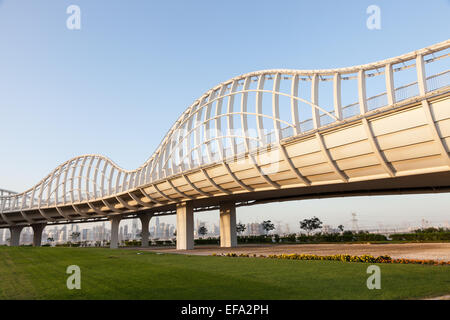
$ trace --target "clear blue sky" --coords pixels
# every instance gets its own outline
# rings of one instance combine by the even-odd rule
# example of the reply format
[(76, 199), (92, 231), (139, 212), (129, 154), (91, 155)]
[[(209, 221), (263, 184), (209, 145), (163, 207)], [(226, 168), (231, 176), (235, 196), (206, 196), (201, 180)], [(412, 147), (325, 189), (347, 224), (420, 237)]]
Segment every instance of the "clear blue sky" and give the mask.
[[(423, 1), (290, 1), (238, 0), (220, 1), (202, 0), (180, 1), (44, 0), (38, 1), (0, 0), (0, 134), (2, 144), (0, 148), (0, 187), (22, 191), (32, 186), (63, 161), (80, 154), (93, 153), (106, 155), (125, 168), (133, 170), (149, 158), (172, 123), (194, 100), (211, 87), (236, 75), (261, 69), (276, 68), (312, 69), (342, 67), (371, 62), (415, 50), (450, 38), (450, 0)], [(372, 197), (315, 200), (269, 205), (240, 209), (239, 218), (245, 222), (269, 218), (298, 225), (297, 221), (315, 214), (330, 224), (347, 223), (353, 210), (369, 224), (419, 221), (423, 217), (433, 221), (449, 221), (450, 194), (436, 195)], [(67, 30), (66, 25), (66, 9), (71, 3), (81, 7), (81, 30)], [(381, 30), (367, 30), (366, 25), (366, 7), (376, 3), (381, 9)], [(207, 219), (217, 219), (216, 214), (200, 214)]]

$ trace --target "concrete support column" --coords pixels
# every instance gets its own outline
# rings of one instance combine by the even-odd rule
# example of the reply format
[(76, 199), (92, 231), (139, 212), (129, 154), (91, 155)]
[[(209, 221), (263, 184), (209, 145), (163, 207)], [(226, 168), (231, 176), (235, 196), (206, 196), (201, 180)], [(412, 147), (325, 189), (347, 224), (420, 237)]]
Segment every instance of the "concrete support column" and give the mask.
[(43, 223), (41, 224), (32, 224), (31, 226), (33, 230), (33, 245), (34, 247), (38, 247), (41, 246), (42, 238), (42, 234), (44, 229), (46, 225), (47, 224)]
[(21, 232), (24, 227), (25, 226), (12, 226), (8, 229), (10, 229), (10, 246), (19, 246), (20, 242), (20, 238)]
[(235, 203), (231, 202), (229, 203), (225, 203), (220, 205), (220, 247), (237, 247), (237, 241), (236, 218), (236, 210)]
[(119, 225), (122, 218), (120, 217), (122, 216), (115, 216), (111, 218), (110, 217), (111, 225), (111, 231), (110, 248), (112, 249), (116, 249), (118, 248), (119, 236)]
[(149, 224), (150, 220), (153, 216), (153, 214), (141, 214), (143, 215), (139, 215), (142, 227), (141, 234), (141, 246), (144, 247), (148, 247), (149, 245)]
[(193, 207), (191, 203), (185, 202), (183, 203), (177, 204), (177, 241), (176, 245), (178, 250), (190, 250), (194, 248), (194, 228), (193, 211)]

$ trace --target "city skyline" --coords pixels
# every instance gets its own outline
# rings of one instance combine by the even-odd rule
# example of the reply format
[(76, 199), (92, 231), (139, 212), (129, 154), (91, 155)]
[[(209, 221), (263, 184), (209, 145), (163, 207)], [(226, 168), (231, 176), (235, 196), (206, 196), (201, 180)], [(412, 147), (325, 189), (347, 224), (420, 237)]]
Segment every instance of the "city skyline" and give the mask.
[[(110, 232), (109, 223), (104, 221), (92, 223), (79, 223), (59, 225), (49, 225), (44, 229), (42, 239), (43, 243), (60, 244), (70, 242), (89, 242), (91, 245), (100, 240), (104, 246), (103, 241), (110, 241)], [(384, 224), (380, 223), (372, 226), (365, 225), (363, 220), (361, 224), (361, 222), (357, 214), (344, 223), (343, 221), (344, 230), (359, 231), (365, 231), (389, 234), (389, 233), (408, 232), (419, 228), (438, 227), (450, 228), (449, 220), (439, 223), (423, 218), (419, 221), (412, 223), (404, 223), (395, 225), (391, 224)], [(175, 238), (174, 233), (176, 229), (175, 224), (165, 222), (160, 220), (168, 217), (160, 217), (156, 216), (150, 220), (149, 230), (151, 240), (171, 240)], [(139, 234), (141, 231), (140, 219), (136, 218), (122, 221), (119, 230), (119, 241), (141, 240)], [(275, 229), (270, 233), (280, 235), (306, 233), (305, 231), (300, 229), (298, 225), (294, 226), (280, 220), (270, 220), (274, 225)], [(219, 237), (219, 223), (203, 221), (198, 219), (195, 220), (194, 235), (197, 238), (201, 237), (198, 232), (200, 226), (205, 226), (207, 229), (207, 234), (202, 237)], [(243, 223), (247, 229), (239, 235), (260, 235), (265, 233), (262, 227), (262, 221), (243, 222), (239, 219), (238, 223)], [(25, 245), (33, 243), (33, 232), (31, 227), (25, 227), (21, 235), (21, 243)], [(8, 229), (0, 229), (0, 245), (5, 245), (10, 235)], [(316, 231), (327, 233), (334, 232), (338, 232), (337, 225), (332, 225), (325, 223), (322, 229)], [(79, 238), (75, 239), (71, 239), (72, 232), (79, 232)], [(47, 241), (51, 237), (54, 241)]]

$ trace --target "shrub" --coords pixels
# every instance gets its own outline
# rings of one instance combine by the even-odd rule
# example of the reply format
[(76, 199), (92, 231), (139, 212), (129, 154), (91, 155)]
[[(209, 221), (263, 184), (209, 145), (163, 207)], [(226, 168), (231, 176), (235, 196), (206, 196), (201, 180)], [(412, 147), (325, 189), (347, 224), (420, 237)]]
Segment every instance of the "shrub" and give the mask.
[[(369, 255), (354, 256), (346, 254), (341, 254), (322, 256), (310, 254), (271, 254), (267, 256), (263, 255), (259, 255), (260, 258), (278, 259), (301, 260), (309, 260), (332, 261), (350, 262), (371, 263), (390, 263), (413, 264), (443, 265), (450, 265), (450, 261), (423, 260), (407, 259), (393, 259), (389, 256), (380, 256), (376, 257)], [(242, 253), (238, 255), (235, 253), (218, 254), (214, 253), (213, 256), (241, 257), (250, 257), (251, 255)], [(256, 257), (256, 253), (251, 256)]]
[(296, 242), (296, 234), (287, 234), (289, 235), (285, 235), (285, 236), (280, 238), (282, 242), (292, 242), (292, 243)]
[(209, 238), (199, 239), (195, 239), (194, 242), (196, 244), (219, 244), (220, 240), (219, 238), (215, 238), (207, 237)]
[(425, 233), (442, 232), (450, 232), (450, 229), (446, 228), (440, 228), (431, 227), (427, 228), (417, 229), (412, 232), (417, 233)]
[(337, 233), (317, 233), (313, 235), (309, 235), (301, 234), (296, 237), (298, 242), (306, 243), (329, 242), (342, 242), (365, 241), (387, 241), (386, 236), (379, 234), (373, 234), (366, 231), (361, 231), (357, 233), (350, 231), (346, 231), (341, 234)]
[(446, 240), (444, 241), (450, 240), (450, 231), (438, 231), (424, 232), (420, 231), (420, 232), (411, 233), (397, 234), (393, 234), (389, 237), (393, 240), (402, 241), (435, 241)]
[(263, 235), (252, 235), (250, 236), (238, 236), (237, 239), (238, 243), (270, 243), (272, 242), (272, 238), (271, 236)]
[(128, 247), (129, 246), (141, 246), (141, 241), (139, 240), (125, 240), (123, 243), (123, 245)]

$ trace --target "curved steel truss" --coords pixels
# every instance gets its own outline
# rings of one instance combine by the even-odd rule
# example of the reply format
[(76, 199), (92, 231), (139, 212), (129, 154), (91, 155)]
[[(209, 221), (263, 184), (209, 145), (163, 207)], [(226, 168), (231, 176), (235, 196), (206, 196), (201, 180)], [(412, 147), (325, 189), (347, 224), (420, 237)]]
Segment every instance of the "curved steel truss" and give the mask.
[[(298, 180), (305, 185), (312, 184), (293, 164), (288, 154), (280, 142), (300, 135), (315, 133), (318, 129), (342, 123), (386, 106), (392, 106), (404, 100), (424, 96), (428, 93), (448, 87), (450, 80), (450, 71), (448, 67), (450, 39), (441, 43), (397, 57), (369, 64), (346, 68), (323, 70), (288, 70), (276, 69), (247, 73), (224, 82), (209, 90), (184, 111), (173, 125), (149, 160), (136, 170), (129, 171), (122, 169), (109, 159), (99, 155), (82, 155), (69, 160), (59, 166), (32, 188), (22, 193), (2, 192), (0, 196), (0, 207), (1, 219), (9, 225), (15, 225), (6, 213), (19, 211), (28, 223), (35, 221), (25, 214), (27, 210), (38, 210), (47, 221), (55, 221), (45, 212), (46, 208), (55, 208), (64, 219), (71, 219), (70, 215), (60, 208), (70, 206), (78, 216), (87, 218), (91, 215), (80, 209), (80, 205), (86, 205), (97, 215), (108, 215), (91, 203), (100, 200), (110, 213), (121, 213), (118, 207), (131, 211), (137, 209), (119, 195), (126, 194), (142, 208), (173, 201), (174, 197), (168, 195), (158, 188), (158, 182), (165, 180), (178, 197), (193, 200), (197, 195), (190, 195), (175, 185), (168, 177), (179, 176), (200, 196), (209, 197), (214, 194), (192, 182), (186, 173), (199, 169), (213, 188), (224, 194), (232, 194), (233, 190), (222, 186), (209, 176), (204, 167), (214, 164), (222, 164), (235, 184), (242, 190), (252, 192), (256, 188), (246, 184), (229, 167), (244, 157), (250, 166), (254, 168), (266, 184), (276, 189), (282, 187), (270, 178), (271, 169), (263, 166), (255, 159), (262, 149), (281, 148), (281, 155)], [(416, 68), (415, 78), (412, 82), (397, 86), (394, 80), (397, 73)], [(347, 181), (348, 177), (338, 167), (329, 154), (324, 153), (326, 159), (342, 181)], [(425, 67), (438, 61), (447, 61), (447, 66), (427, 73)], [(370, 79), (384, 77), (383, 87), (369, 85)], [(328, 89), (330, 99), (321, 101), (323, 91)], [(150, 195), (145, 188), (151, 185), (158, 196)], [(392, 168), (385, 164), (385, 170), (394, 176)], [(344, 100), (349, 101), (351, 95), (355, 101), (345, 104)], [(385, 162), (382, 154), (378, 154), (380, 161)], [(354, 82), (353, 89), (347, 86)], [(139, 190), (138, 195), (130, 190)], [(113, 199), (117, 206), (107, 199)], [(317, 140), (323, 144), (322, 137)]]

